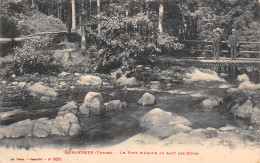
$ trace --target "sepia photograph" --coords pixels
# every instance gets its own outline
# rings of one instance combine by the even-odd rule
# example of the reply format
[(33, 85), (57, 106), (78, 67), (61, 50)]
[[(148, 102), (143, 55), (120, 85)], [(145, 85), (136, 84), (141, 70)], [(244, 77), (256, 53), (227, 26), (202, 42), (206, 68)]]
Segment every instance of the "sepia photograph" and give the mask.
[(0, 163), (86, 163), (98, 162), (103, 163), (157, 163), (161, 162), (206, 163), (260, 163), (260, 0), (0, 0)]

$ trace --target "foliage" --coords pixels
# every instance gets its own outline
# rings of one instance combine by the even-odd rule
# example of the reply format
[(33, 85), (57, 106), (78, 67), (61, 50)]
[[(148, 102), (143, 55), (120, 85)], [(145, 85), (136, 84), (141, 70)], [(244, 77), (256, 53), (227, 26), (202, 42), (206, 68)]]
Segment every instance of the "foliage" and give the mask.
[(139, 64), (148, 65), (152, 65), (154, 61), (154, 55), (162, 53), (168, 53), (184, 47), (180, 44), (176, 44), (178, 39), (166, 33), (159, 33), (157, 30), (157, 23), (152, 21), (150, 15), (141, 11), (136, 9), (133, 3), (137, 2), (130, 2), (123, 4), (120, 2), (113, 2), (115, 3), (110, 3), (108, 9), (103, 11), (100, 15), (101, 16), (92, 22), (101, 22), (99, 23), (101, 31), (100, 33), (88, 31), (96, 40), (94, 43), (92, 39), (92, 45), (97, 45), (95, 51), (92, 51), (91, 46), (87, 49), (84, 55), (87, 56), (92, 54), (99, 59), (97, 66), (97, 72), (107, 72), (120, 66), (123, 66), (129, 70), (131, 70), (134, 66)]
[(38, 37), (30, 40), (26, 40), (22, 46), (20, 47), (16, 47), (15, 49), (14, 56), (10, 57), (9, 56), (7, 60), (4, 59), (1, 64), (1, 68), (9, 69), (11, 71), (9, 72), (7, 70), (6, 74), (1, 74), (2, 76), (6, 76), (11, 75), (10, 73), (14, 73), (17, 75), (36, 73), (43, 74), (48, 74), (54, 72), (59, 72), (60, 68), (60, 64), (55, 62), (53, 57), (52, 56), (52, 52), (48, 51), (46, 51), (51, 40), (47, 38)]

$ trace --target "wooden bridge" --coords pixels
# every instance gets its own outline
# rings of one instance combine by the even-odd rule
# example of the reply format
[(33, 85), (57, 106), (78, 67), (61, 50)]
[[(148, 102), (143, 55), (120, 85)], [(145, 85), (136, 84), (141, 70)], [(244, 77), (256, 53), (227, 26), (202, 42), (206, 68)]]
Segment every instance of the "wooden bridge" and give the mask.
[[(245, 51), (241, 50), (243, 51), (239, 51), (240, 56), (244, 56), (244, 54), (247, 54), (251, 56), (252, 54), (256, 55), (256, 57), (244, 58), (239, 58), (239, 57), (235, 60), (231, 60), (231, 58), (222, 57), (217, 60), (216, 60), (212, 57), (186, 57), (179, 59), (167, 58), (169, 62), (175, 63), (186, 64), (184, 65), (204, 66), (208, 66), (212, 65), (217, 66), (235, 66), (244, 67), (248, 66), (253, 67), (260, 67), (260, 51)], [(204, 49), (195, 49), (191, 48), (193, 49), (183, 49), (184, 51), (197, 52), (207, 52), (211, 54), (213, 57), (213, 52), (212, 50)], [(183, 40), (182, 43), (188, 42), (203, 43), (212, 44), (212, 41), (194, 40)], [(240, 45), (243, 44), (256, 44), (259, 48), (260, 46), (260, 42), (259, 42), (240, 41)], [(229, 50), (221, 50), (222, 55), (224, 53), (229, 53)], [(225, 41), (220, 42), (224, 44), (228, 43)], [(166, 59), (164, 58), (160, 58), (164, 60)]]
[(252, 58), (239, 58), (236, 60), (232, 60), (229, 58), (224, 58), (222, 57), (218, 60), (214, 60), (214, 58), (212, 57), (186, 57), (178, 59), (167, 56), (162, 56), (158, 58), (160, 59), (159, 60), (164, 63), (181, 65), (186, 66), (184, 65), (202, 66), (212, 66), (210, 65), (219, 66), (229, 66), (248, 67), (259, 67), (260, 69), (260, 59)]
[[(205, 66), (209, 65), (222, 66), (247, 66), (260, 67), (260, 51), (239, 51), (240, 54), (257, 54), (257, 58), (237, 58), (237, 60), (231, 60), (230, 58), (226, 58), (222, 57), (218, 60), (214, 60), (214, 58), (212, 57), (184, 57), (180, 59), (175, 58), (167, 56), (163, 57), (160, 57), (159, 60), (164, 61), (162, 62), (169, 63), (183, 65)], [(67, 31), (63, 31), (61, 32), (44, 32), (33, 34), (35, 35), (22, 36), (18, 38), (0, 38), (0, 43), (4, 43), (14, 41), (22, 41), (28, 39), (34, 38), (35, 37), (43, 36), (51, 34), (57, 34), (62, 33)], [(212, 50), (202, 49), (195, 49), (191, 48), (193, 49), (182, 49), (183, 51), (198, 52), (207, 52), (212, 54)], [(198, 43), (204, 43), (211, 44), (212, 42), (213, 41), (193, 40), (183, 40), (180, 42), (185, 43), (193, 42)], [(240, 44), (257, 44), (259, 48), (260, 46), (260, 42), (254, 42), (240, 41)], [(221, 50), (221, 53), (227, 53), (230, 51), (226, 50)], [(222, 41), (222, 43), (226, 43), (226, 41)]]

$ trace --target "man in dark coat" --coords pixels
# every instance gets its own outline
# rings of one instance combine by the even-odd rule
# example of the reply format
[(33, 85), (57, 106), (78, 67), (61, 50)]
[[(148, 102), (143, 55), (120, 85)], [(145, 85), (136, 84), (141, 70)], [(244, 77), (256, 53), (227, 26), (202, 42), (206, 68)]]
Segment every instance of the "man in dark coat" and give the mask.
[(235, 29), (232, 29), (232, 35), (230, 35), (227, 42), (228, 42), (229, 49), (230, 47), (231, 49), (231, 60), (236, 60), (236, 58), (238, 54), (239, 39), (237, 35), (235, 33)]
[(218, 60), (220, 56), (220, 52), (221, 38), (220, 28), (216, 28), (213, 34), (213, 55), (215, 60)]

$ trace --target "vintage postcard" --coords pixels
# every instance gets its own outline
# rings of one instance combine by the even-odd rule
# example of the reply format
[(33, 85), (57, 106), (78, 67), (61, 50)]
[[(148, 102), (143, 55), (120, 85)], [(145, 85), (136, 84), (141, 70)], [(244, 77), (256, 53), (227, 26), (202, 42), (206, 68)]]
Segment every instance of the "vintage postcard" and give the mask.
[(97, 162), (106, 163), (167, 162), (260, 163), (260, 11), (260, 1), (256, 0), (0, 0), (0, 163), (56, 163), (70, 163)]

